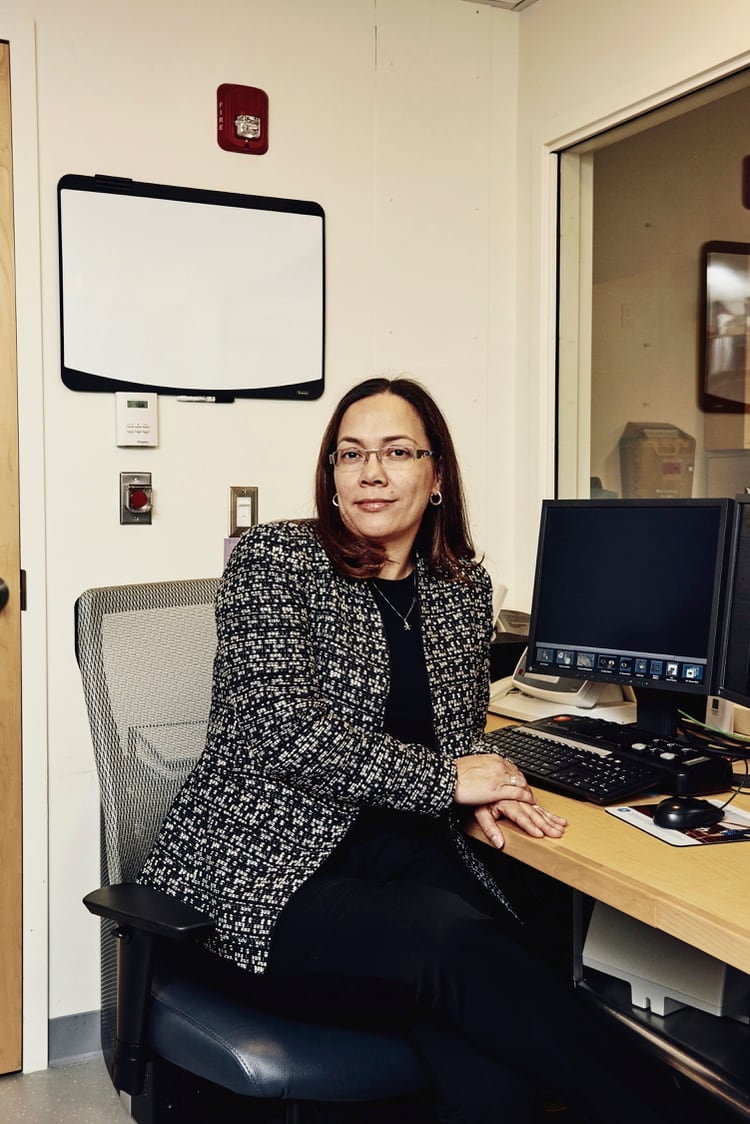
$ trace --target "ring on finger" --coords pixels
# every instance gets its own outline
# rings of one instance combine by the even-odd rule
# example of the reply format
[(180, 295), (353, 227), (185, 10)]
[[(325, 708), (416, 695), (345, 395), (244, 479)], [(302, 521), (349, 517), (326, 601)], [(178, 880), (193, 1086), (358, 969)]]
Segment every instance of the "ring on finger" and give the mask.
[(519, 782), (518, 781), (518, 777), (514, 775), (512, 775), (509, 780), (508, 783), (512, 786), (517, 786)]

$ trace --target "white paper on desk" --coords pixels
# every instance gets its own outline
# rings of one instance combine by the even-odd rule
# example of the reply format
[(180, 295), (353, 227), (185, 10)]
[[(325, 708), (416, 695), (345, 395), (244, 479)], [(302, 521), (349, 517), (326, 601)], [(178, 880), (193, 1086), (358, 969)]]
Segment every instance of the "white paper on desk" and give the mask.
[[(612, 806), (605, 809), (611, 815), (673, 846), (692, 846), (719, 843), (725, 843), (750, 840), (750, 814), (739, 809), (729, 808), (720, 823), (708, 827), (694, 828), (686, 831), (659, 827), (653, 823), (652, 813), (657, 804), (651, 803), (638, 806)], [(719, 808), (724, 801), (719, 800), (706, 801)]]

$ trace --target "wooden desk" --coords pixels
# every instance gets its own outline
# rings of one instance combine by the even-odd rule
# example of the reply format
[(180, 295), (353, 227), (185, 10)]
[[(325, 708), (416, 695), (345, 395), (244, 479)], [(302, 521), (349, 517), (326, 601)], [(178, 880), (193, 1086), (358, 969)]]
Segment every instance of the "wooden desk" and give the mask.
[[(746, 973), (750, 973), (750, 842), (674, 848), (610, 816), (602, 807), (537, 790), (542, 805), (568, 819), (568, 826), (561, 840), (534, 840), (509, 823), (501, 823), (507, 854), (587, 895), (677, 937)], [(507, 723), (504, 719), (489, 715), (488, 730)], [(750, 798), (737, 796), (736, 805), (750, 811)]]
[[(566, 817), (569, 823), (561, 840), (533, 839), (511, 824), (502, 822), (506, 855), (572, 888), (579, 907), (584, 894), (680, 939), (750, 974), (750, 842), (675, 848), (609, 815), (602, 807), (536, 789), (543, 806)], [(741, 1118), (750, 1122), (750, 1086), (747, 1061), (750, 1045), (750, 1028), (733, 1020), (689, 1009), (664, 1017), (632, 1007), (628, 986), (584, 970), (580, 959), (583, 935), (580, 910), (572, 932), (575, 955), (574, 978), (593, 1001), (636, 1035), (646, 1053), (655, 1056), (677, 1076), (678, 1083), (687, 1082), (686, 1119), (702, 1119), (704, 1109), (711, 1121)], [(509, 720), (489, 714), (487, 729), (509, 724)], [(736, 797), (737, 806), (750, 810), (750, 796)], [(708, 1096), (708, 1107), (701, 1108), (695, 1097)]]

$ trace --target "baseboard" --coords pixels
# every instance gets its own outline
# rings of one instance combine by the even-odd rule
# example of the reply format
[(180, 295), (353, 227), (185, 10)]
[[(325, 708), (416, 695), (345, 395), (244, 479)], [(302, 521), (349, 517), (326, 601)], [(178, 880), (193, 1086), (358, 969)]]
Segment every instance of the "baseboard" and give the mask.
[(97, 1010), (51, 1019), (48, 1024), (48, 1063), (50, 1067), (59, 1066), (80, 1062), (101, 1054), (100, 1025), (100, 1012)]

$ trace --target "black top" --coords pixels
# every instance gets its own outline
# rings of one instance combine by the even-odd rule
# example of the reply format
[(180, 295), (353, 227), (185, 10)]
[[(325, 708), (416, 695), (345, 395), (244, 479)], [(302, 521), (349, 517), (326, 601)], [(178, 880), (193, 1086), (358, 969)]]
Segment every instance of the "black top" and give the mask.
[[(405, 743), (415, 743), (434, 748), (435, 742), (432, 710), (423, 644), (419, 604), (416, 594), (415, 573), (406, 578), (394, 581), (372, 579), (373, 595), (382, 616), (390, 660), (390, 682), (384, 720), (384, 732)], [(360, 810), (358, 817), (341, 845), (344, 853), (361, 841), (375, 838), (430, 839), (445, 846), (447, 837), (441, 821), (407, 812), (380, 807), (365, 807)], [(335, 868), (337, 860), (335, 851), (327, 865)]]
[[(390, 657), (390, 686), (385, 715), (384, 730), (401, 741), (434, 747), (433, 717), (424, 654), (419, 604), (416, 595), (415, 574), (395, 581), (373, 580), (374, 596), (382, 615)], [(407, 630), (403, 617), (409, 626)]]

